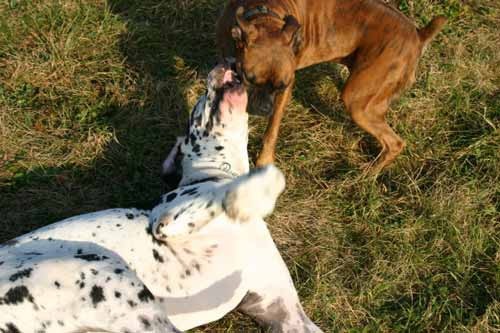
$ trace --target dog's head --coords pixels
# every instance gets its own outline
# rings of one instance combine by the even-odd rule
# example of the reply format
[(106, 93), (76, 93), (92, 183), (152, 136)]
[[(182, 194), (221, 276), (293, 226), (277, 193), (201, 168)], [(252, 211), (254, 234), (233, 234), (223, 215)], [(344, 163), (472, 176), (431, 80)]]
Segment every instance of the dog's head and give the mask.
[(184, 185), (194, 181), (198, 181), (205, 177), (224, 175), (236, 176), (246, 173), (249, 169), (249, 164), (247, 151), (248, 135), (248, 115), (246, 111), (248, 99), (244, 86), (229, 65), (218, 65), (208, 75), (206, 95), (201, 96), (190, 115), (187, 133), (184, 137), (179, 137), (176, 144), (163, 164), (162, 174), (164, 179), (181, 178), (180, 185)]
[(268, 15), (259, 15), (255, 18), (249, 17), (243, 7), (239, 7), (236, 13), (236, 23), (231, 32), (236, 45), (236, 59), (237, 69), (249, 91), (250, 107), (249, 112), (253, 114), (270, 115), (272, 114), (276, 96), (292, 84), (295, 78), (296, 62), (296, 55), (300, 52), (302, 44), (302, 29), (296, 18), (292, 16), (287, 16), (283, 19)]

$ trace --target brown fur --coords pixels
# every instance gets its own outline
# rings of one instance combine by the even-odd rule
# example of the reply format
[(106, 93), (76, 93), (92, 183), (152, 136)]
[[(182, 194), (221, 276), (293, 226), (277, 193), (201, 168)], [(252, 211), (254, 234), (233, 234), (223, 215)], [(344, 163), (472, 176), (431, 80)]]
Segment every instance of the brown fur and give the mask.
[[(377, 172), (392, 162), (403, 149), (405, 143), (388, 125), (385, 118), (391, 100), (414, 82), (418, 61), (428, 43), (441, 29), (447, 19), (437, 16), (424, 29), (419, 29), (404, 15), (392, 7), (378, 0), (229, 0), (217, 24), (217, 45), (222, 58), (234, 57), (250, 91), (249, 107), (272, 114), (263, 139), (263, 147), (256, 164), (260, 166), (272, 163), (280, 124), (285, 108), (290, 99), (296, 70), (327, 61), (342, 63), (349, 68), (350, 75), (342, 92), (342, 98), (351, 117), (357, 125), (376, 138), (383, 148), (373, 169)], [(255, 15), (245, 20), (243, 13), (259, 5), (264, 5), (284, 19), (264, 14)]]

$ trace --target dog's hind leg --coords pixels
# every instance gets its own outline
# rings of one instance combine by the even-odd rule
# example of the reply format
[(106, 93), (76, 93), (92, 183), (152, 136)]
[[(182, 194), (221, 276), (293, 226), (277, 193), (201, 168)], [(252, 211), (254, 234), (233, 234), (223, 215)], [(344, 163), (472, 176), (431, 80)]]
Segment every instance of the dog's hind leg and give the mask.
[(239, 305), (238, 310), (250, 316), (262, 325), (270, 328), (272, 332), (290, 332), (303, 333), (322, 332), (309, 318), (305, 313), (303, 309), (289, 272), (274, 243), (271, 238), (269, 231), (266, 236), (265, 234), (258, 235), (259, 243), (255, 246), (253, 255), (254, 257), (252, 266), (245, 273), (248, 286), (248, 292)]
[(404, 141), (396, 134), (386, 121), (385, 116), (389, 108), (389, 104), (393, 97), (399, 93), (408, 82), (404, 73), (406, 69), (404, 65), (396, 63), (391, 65), (386, 69), (376, 62), (373, 66), (365, 67), (359, 71), (354, 70), (348, 80), (342, 94), (342, 98), (353, 121), (361, 128), (373, 136), (378, 141), (382, 148), (377, 160), (371, 169), (372, 173), (377, 173), (390, 164), (401, 152), (405, 145)]

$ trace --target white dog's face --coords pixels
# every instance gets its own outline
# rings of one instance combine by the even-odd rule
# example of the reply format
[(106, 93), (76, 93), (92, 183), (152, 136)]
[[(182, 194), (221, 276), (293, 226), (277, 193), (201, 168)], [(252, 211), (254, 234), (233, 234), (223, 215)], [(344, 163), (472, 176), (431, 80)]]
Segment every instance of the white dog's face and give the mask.
[(220, 64), (209, 73), (207, 81), (207, 92), (198, 101), (190, 115), (187, 134), (183, 137), (178, 138), (177, 143), (163, 164), (163, 177), (177, 173), (179, 176), (197, 166), (210, 164), (214, 167), (236, 175), (248, 172), (248, 157), (247, 153), (248, 133), (248, 115), (246, 111), (248, 99), (244, 86), (238, 79), (236, 73)]

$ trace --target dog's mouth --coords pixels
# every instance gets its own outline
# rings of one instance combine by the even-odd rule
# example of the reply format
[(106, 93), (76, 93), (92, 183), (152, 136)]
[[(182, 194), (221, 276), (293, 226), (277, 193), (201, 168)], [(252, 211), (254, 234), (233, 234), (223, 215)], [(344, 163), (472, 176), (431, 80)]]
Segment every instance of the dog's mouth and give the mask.
[(232, 92), (232, 91), (241, 89), (243, 86), (242, 79), (237, 73), (235, 69), (235, 65), (231, 65), (229, 68), (225, 69), (225, 70), (222, 82), (222, 87), (221, 88), (224, 93), (228, 92)]

